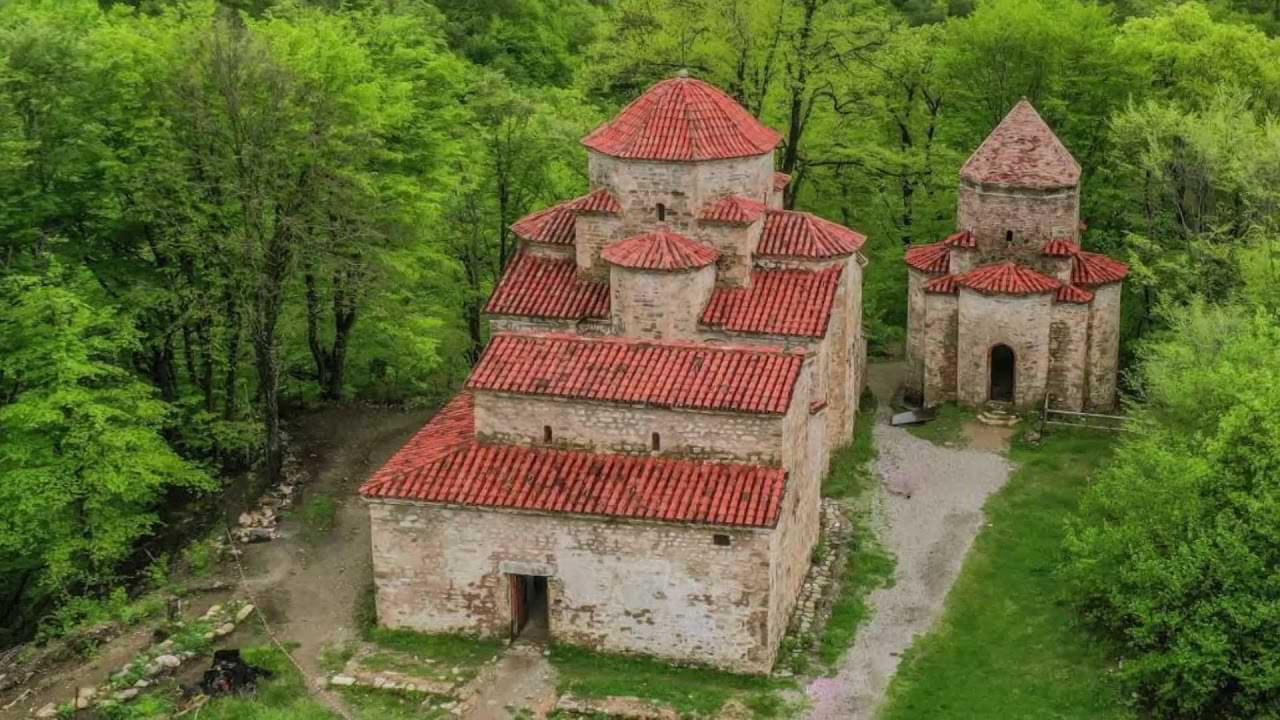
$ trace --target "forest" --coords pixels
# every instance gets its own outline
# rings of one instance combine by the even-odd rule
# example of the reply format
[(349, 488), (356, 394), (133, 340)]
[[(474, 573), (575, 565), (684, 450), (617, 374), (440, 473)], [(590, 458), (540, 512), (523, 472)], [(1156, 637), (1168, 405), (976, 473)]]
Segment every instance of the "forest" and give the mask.
[(1018, 98), (1030, 98), (1083, 167), (1084, 246), (1130, 262), (1122, 315), (1125, 404), (1140, 431), (1124, 441), (1071, 525), (1061, 576), (1086, 621), (1131, 657), (1123, 672), (1142, 702), (1172, 717), (1277, 717), (1280, 671), (1272, 646), (1280, 631), (1280, 134), (1280, 0), (295, 0), (10, 0), (0, 5), (0, 647), (30, 638), (77, 599), (131, 587), (182, 531), (192, 509), (242, 473), (279, 474), (290, 416), (311, 407), (340, 403), (436, 404), (457, 388), (487, 342), (483, 305), (516, 246), (513, 221), (588, 186), (581, 137), (650, 85), (681, 70), (720, 86), (782, 135), (777, 169), (792, 176), (785, 202), (855, 228), (868, 235), (864, 317), (873, 356), (899, 354), (906, 316), (904, 248), (952, 232), (958, 167)]

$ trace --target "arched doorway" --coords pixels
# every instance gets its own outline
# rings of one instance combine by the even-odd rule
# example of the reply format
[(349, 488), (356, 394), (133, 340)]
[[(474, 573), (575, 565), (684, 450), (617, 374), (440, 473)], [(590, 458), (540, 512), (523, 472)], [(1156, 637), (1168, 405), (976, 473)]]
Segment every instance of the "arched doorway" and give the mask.
[(996, 402), (1013, 402), (1015, 395), (1015, 383), (1016, 369), (1015, 356), (1013, 350), (1006, 345), (1001, 344), (993, 347), (990, 353), (990, 400)]

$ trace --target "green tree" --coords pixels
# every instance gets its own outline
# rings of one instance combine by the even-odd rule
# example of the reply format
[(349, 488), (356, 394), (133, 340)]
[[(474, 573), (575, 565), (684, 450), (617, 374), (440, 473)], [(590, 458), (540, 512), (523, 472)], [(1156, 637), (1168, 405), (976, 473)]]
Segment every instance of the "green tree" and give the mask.
[(5, 585), (3, 615), (6, 626), (34, 621), (52, 596), (101, 589), (116, 579), (115, 571), (137, 542), (158, 528), (160, 502), (174, 489), (201, 490), (214, 486), (206, 474), (177, 455), (163, 437), (169, 416), (166, 404), (118, 363), (137, 347), (136, 335), (110, 308), (96, 307), (86, 300), (83, 278), (61, 277), (55, 265), (47, 276), (15, 275), (0, 279), (0, 300), (6, 308), (0, 324), (0, 436), (0, 507), (5, 508), (0, 528), (0, 573)]

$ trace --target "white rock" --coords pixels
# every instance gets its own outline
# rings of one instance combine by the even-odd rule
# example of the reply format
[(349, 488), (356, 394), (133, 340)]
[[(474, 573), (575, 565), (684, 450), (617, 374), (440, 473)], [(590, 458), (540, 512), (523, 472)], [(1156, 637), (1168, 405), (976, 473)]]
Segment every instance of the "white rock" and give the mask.
[(35, 712), (34, 717), (39, 718), (53, 718), (57, 716), (58, 710), (54, 703), (50, 702)]
[(114, 694), (114, 699), (119, 702), (126, 702), (136, 697), (140, 692), (140, 690), (136, 688), (127, 688), (129, 689), (122, 690)]
[(232, 623), (224, 623), (215, 629), (214, 632), (217, 637), (223, 637), (229, 634), (235, 630), (235, 625)]
[(238, 623), (242, 622), (254, 612), (255, 608), (254, 604), (246, 604), (238, 610), (235, 616), (235, 622)]
[(78, 688), (75, 703), (76, 709), (87, 709), (97, 694), (96, 688), (86, 686)]
[(345, 687), (354, 686), (357, 680), (353, 677), (345, 675), (335, 675), (329, 681), (331, 685)]
[(153, 663), (157, 664), (167, 669), (175, 669), (180, 666), (182, 662), (181, 659), (174, 655), (170, 654), (162, 654), (153, 659)]

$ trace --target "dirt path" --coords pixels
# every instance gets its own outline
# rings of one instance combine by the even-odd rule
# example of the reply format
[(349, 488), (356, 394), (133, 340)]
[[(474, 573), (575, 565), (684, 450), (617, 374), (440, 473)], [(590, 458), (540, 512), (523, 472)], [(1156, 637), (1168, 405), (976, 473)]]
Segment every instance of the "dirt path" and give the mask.
[(554, 668), (544, 655), (544, 646), (539, 643), (517, 642), (507, 649), (494, 667), (481, 678), (481, 690), (468, 704), (462, 720), (509, 720), (520, 711), (526, 711), (534, 718), (544, 718), (553, 708), (557, 699)]
[(432, 412), (425, 410), (407, 412), (354, 407), (325, 410), (306, 417), (298, 425), (294, 439), (310, 477), (303, 489), (303, 505), (319, 496), (329, 496), (337, 505), (335, 529), (318, 538), (308, 537), (296, 514), (280, 524), (282, 537), (272, 542), (246, 546), (244, 560), (249, 587), (281, 639), (298, 644), (294, 656), (309, 674), (320, 675), (319, 656), (325, 645), (357, 639), (354, 611), (372, 583), (367, 510), (356, 494), (357, 487), (427, 421)]
[[(874, 434), (879, 455), (877, 469), (882, 481), (874, 506), (882, 540), (897, 560), (893, 586), (871, 593), (872, 617), (860, 631), (836, 677), (816, 679), (806, 689), (813, 706), (809, 717), (821, 720), (871, 720), (879, 707), (903, 652), (940, 617), (947, 594), (984, 519), (982, 508), (987, 498), (1006, 483), (1011, 468), (1005, 457), (989, 449), (938, 447), (888, 423), (891, 410), (882, 402)], [(871, 367), (869, 379), (878, 398), (891, 398), (901, 375), (900, 365), (884, 364)]]

